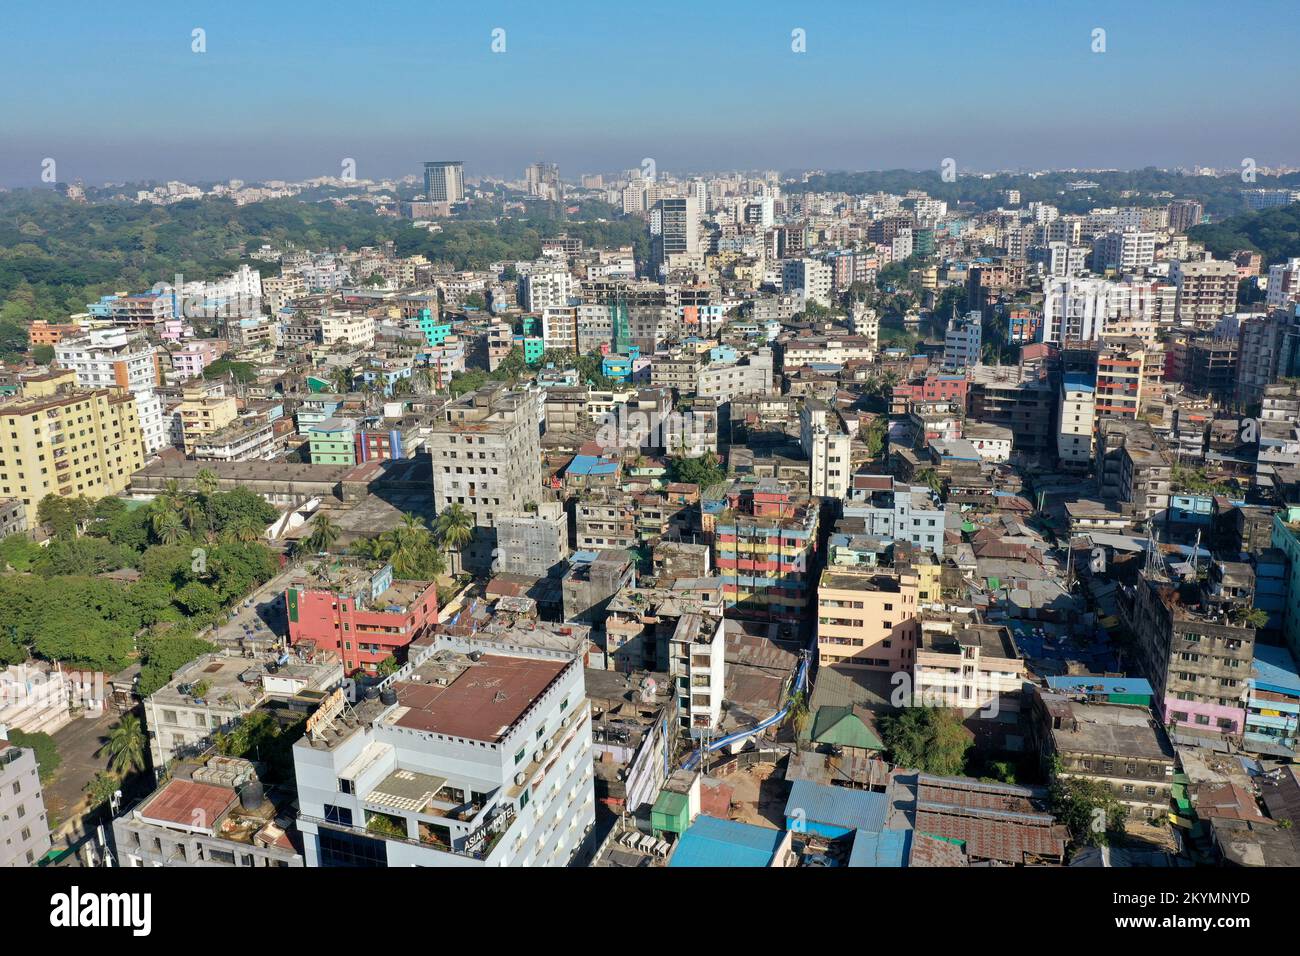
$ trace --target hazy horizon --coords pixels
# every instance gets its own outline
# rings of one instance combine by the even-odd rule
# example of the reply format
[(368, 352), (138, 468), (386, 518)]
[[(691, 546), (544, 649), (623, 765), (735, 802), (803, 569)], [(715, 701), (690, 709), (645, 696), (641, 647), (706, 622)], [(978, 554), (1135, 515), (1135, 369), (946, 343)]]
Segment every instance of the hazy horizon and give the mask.
[[(1276, 1), (1254, 5), (1248, 18), (1225, 19), (1221, 6), (1195, 0), (1170, 8), (1138, 9), (1112, 2), (1059, 10), (1019, 0), (962, 9), (926, 2), (885, 10), (834, 2), (805, 12), (762, 3), (721, 9), (676, 3), (629, 11), (579, 3), (508, 4), (486, 11), (413, 2), (284, 4), (204, 3), (160, 12), (131, 0), (112, 6), (80, 2), (10, 8), (0, 46), (1, 184), (13, 187), (41, 185), (42, 160), (54, 158), (60, 182), (295, 180), (339, 174), (344, 159), (354, 159), (359, 179), (417, 176), (425, 159), (461, 158), (470, 177), (519, 178), (526, 163), (557, 162), (564, 177), (634, 168), (649, 155), (661, 169), (684, 173), (723, 169), (935, 169), (949, 156), (964, 170), (1237, 166), (1248, 156), (1261, 166), (1300, 165), (1300, 129), (1288, 111), (1300, 76), (1292, 7)], [(793, 53), (791, 32), (803, 29), (806, 52)], [(493, 29), (504, 29), (505, 52), (493, 53)], [(194, 29), (202, 29), (206, 52), (192, 52)], [(1105, 29), (1105, 52), (1093, 53), (1096, 29)]]

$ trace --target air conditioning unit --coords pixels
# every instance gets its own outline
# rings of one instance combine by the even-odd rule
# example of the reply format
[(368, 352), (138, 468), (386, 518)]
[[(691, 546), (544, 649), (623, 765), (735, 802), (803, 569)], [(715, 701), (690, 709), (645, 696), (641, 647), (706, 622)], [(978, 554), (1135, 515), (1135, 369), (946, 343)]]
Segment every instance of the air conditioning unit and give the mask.
[(522, 771), (516, 774), (514, 779), (516, 786), (522, 786), (525, 781), (525, 775)]
[(568, 725), (570, 721), (570, 715), (566, 715), (561, 719), (560, 723), (562, 727)]
[(549, 739), (544, 742), (543, 747), (543, 751), (548, 752), (553, 747), (553, 742)]
[(539, 762), (542, 760), (544, 751), (538, 750), (534, 755), (534, 761)]

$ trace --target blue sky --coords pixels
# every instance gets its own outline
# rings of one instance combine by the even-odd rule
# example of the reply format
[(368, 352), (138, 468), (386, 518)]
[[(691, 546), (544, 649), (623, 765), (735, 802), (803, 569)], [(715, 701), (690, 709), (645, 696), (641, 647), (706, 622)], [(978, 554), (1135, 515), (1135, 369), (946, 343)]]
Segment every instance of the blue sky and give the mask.
[[(935, 167), (949, 155), (963, 168), (1237, 164), (1248, 155), (1261, 164), (1300, 163), (1299, 34), (1294, 3), (1124, 2), (819, 2), (799, 11), (790, 2), (485, 2), (315, 0), (10, 3), (0, 18), (0, 184), (37, 185), (42, 158), (53, 157), (61, 180), (292, 178), (339, 172), (343, 158), (354, 158), (361, 178), (416, 173), (425, 158), (464, 159), (468, 174), (518, 175), (528, 161), (557, 161), (564, 176), (636, 167), (648, 155), (664, 170)], [(806, 30), (806, 53), (791, 52), (791, 30)], [(193, 29), (206, 30), (207, 53), (191, 52)], [(1092, 30), (1106, 29), (1106, 53), (1092, 53)], [(494, 28), (505, 29), (506, 52), (491, 52)]]

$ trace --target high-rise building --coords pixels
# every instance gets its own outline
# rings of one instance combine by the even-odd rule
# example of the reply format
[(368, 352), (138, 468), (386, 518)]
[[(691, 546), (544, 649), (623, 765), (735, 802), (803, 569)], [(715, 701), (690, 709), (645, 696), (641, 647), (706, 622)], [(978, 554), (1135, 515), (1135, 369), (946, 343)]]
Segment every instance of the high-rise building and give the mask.
[(1234, 262), (1213, 260), (1187, 262), (1176, 260), (1170, 263), (1169, 277), (1177, 289), (1176, 312), (1180, 324), (1197, 324), (1214, 325), (1224, 315), (1235, 312), (1239, 280)]
[(135, 396), (140, 426), (146, 454), (151, 455), (169, 443), (170, 429), (164, 421), (161, 400), (154, 389), (162, 383), (158, 356), (143, 334), (122, 328), (91, 330), (87, 335), (64, 339), (54, 347), (57, 364), (75, 372), (78, 386), (89, 388), (109, 388), (127, 391)]
[(1082, 372), (1068, 372), (1063, 376), (1060, 393), (1060, 425), (1058, 435), (1058, 458), (1062, 468), (1087, 468), (1092, 457), (1095, 414), (1096, 390), (1093, 375)]
[(764, 479), (754, 486), (728, 486), (720, 497), (702, 501), (702, 507), (715, 523), (714, 558), (723, 582), (724, 602), (747, 618), (797, 624), (804, 619), (814, 582), (807, 580), (816, 547), (819, 510), (817, 499), (791, 491), (776, 479)]
[(802, 449), (810, 463), (810, 494), (839, 500), (847, 496), (851, 472), (851, 438), (840, 425), (839, 416), (819, 399), (809, 397), (800, 415), (800, 440)]
[(429, 867), (566, 866), (595, 820), (592, 734), (582, 655), (588, 630), (575, 624), (560, 628), (537, 625), (456, 638), (439, 634), (412, 644), (410, 662), (382, 685), (378, 697), (348, 707), (342, 695), (326, 699), (293, 749), (304, 857), (308, 866), (424, 866)]
[(695, 197), (681, 198), (662, 198), (657, 201), (651, 211), (650, 226), (652, 249), (652, 263), (654, 274), (669, 266), (674, 256), (691, 256), (700, 252), (700, 238), (699, 227), (700, 209), (698, 201)]
[(528, 165), (525, 171), (525, 181), (529, 195), (542, 199), (554, 201), (560, 199), (560, 181), (558, 165), (553, 163), (539, 162)]
[(0, 497), (21, 499), (26, 510), (28, 527), (37, 527), (39, 501), (50, 493), (63, 497), (85, 496), (94, 499), (117, 494), (129, 486), (131, 475), (144, 466), (144, 448), (134, 395), (109, 389), (77, 389), (73, 370), (61, 370), (23, 380), (21, 396), (0, 402), (0, 421), (10, 438), (0, 444)]
[(787, 259), (782, 264), (782, 291), (791, 292), (802, 291), (804, 300), (815, 302), (828, 308), (831, 303), (832, 267), (823, 262), (811, 259)]
[(1269, 266), (1266, 304), (1271, 309), (1293, 307), (1300, 303), (1300, 258), (1291, 258), (1282, 263)]
[(540, 404), (537, 392), (507, 389), (503, 384), (493, 384), (464, 396), (443, 409), (426, 443), (432, 458), (435, 509), (439, 514), (453, 503), (461, 506), (473, 516), (476, 525), (474, 539), (460, 554), (467, 567), (490, 569), (496, 546), (495, 516), (500, 512), (515, 513), (541, 501), (542, 481), (539, 434), (540, 424)]
[(456, 203), (464, 200), (464, 188), (463, 161), (434, 161), (424, 163), (424, 185), (426, 202), (437, 202)]
[(1169, 227), (1172, 233), (1184, 233), (1193, 226), (1200, 224), (1203, 214), (1203, 205), (1197, 200), (1178, 200), (1170, 203), (1168, 207)]
[(1092, 250), (1092, 270), (1099, 272), (1114, 270), (1125, 274), (1137, 272), (1153, 264), (1155, 252), (1155, 234), (1151, 232), (1127, 230), (1108, 232), (1094, 240)]

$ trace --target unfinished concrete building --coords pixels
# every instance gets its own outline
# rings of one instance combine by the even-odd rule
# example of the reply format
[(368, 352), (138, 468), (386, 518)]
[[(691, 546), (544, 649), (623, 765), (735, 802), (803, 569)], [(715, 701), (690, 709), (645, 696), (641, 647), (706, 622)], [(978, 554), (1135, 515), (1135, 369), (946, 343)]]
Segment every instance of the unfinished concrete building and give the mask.
[(496, 515), (497, 548), (498, 552), (494, 572), (517, 574), (537, 578), (557, 575), (563, 571), (568, 553), (568, 516), (560, 502), (540, 502), (535, 509), (516, 512), (503, 512)]

